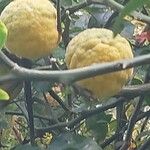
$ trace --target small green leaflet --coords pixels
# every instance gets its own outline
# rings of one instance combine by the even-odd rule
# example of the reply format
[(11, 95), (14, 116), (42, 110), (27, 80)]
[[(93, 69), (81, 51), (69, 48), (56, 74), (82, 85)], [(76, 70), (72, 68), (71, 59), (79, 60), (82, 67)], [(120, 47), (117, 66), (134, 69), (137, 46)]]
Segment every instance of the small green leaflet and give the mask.
[(5, 100), (9, 100), (10, 97), (9, 96), (7, 92), (1, 89), (0, 90), (0, 101), (3, 100), (4, 101)]
[(130, 0), (122, 11), (121, 11), (119, 16), (116, 20), (113, 26), (113, 29), (116, 36), (118, 32), (119, 33), (120, 33), (124, 27), (123, 24), (124, 20), (123, 19), (125, 16), (130, 14), (130, 13), (138, 8), (140, 8), (144, 6), (142, 5), (149, 4), (150, 4), (150, 1), (146, 0)]
[(0, 50), (4, 45), (5, 43), (7, 38), (7, 34), (8, 32), (6, 27), (2, 21), (0, 21)]

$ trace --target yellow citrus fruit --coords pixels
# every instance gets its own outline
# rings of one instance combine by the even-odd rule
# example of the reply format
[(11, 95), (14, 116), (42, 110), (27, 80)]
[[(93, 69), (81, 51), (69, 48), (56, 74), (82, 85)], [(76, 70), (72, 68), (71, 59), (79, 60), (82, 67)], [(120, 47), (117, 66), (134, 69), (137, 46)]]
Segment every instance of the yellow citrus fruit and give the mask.
[[(115, 37), (113, 36), (113, 32), (110, 30), (102, 28), (94, 28), (92, 29), (88, 29), (80, 33), (71, 40), (67, 47), (65, 58), (66, 63), (68, 68), (70, 69), (79, 68), (95, 64), (100, 63), (110, 62), (123, 59), (133, 58), (133, 55), (132, 50), (128, 41), (124, 38), (119, 35)], [(102, 99), (107, 98), (114, 95), (121, 90), (121, 89), (126, 83), (130, 76), (132, 75), (133, 69), (127, 69), (129, 70), (125, 70), (104, 75), (94, 77), (82, 80), (77, 83), (87, 90), (88, 90), (95, 96)]]
[(6, 46), (10, 51), (18, 56), (31, 59), (35, 59), (38, 58), (51, 54), (53, 49), (58, 45), (60, 39), (59, 34), (57, 30), (57, 15), (56, 10), (52, 3), (48, 0), (15, 0), (13, 1), (7, 5), (1, 14), (1, 19), (5, 24), (8, 30), (8, 38), (6, 44)]

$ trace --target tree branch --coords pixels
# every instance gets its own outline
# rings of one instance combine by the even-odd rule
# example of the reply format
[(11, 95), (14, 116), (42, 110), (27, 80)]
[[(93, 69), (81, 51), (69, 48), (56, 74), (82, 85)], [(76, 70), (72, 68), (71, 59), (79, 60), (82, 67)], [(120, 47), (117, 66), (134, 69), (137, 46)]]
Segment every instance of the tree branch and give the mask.
[[(100, 146), (103, 148), (104, 148), (114, 141), (118, 136), (124, 134), (124, 132), (127, 128), (127, 124), (122, 128), (121, 132), (120, 130), (119, 133), (116, 133), (109, 138), (104, 141)], [(146, 117), (146, 118), (150, 116), (150, 110), (146, 112), (144, 112), (140, 114), (139, 115), (137, 118), (136, 122)]]
[[(116, 99), (112, 101), (113, 100), (104, 103), (103, 105), (97, 108), (89, 110), (85, 110), (78, 114), (80, 115), (74, 119), (70, 120), (72, 121), (60, 123), (52, 126), (40, 129), (40, 128), (35, 129), (37, 135), (42, 134), (45, 132), (49, 132), (48, 131), (56, 129), (60, 127), (62, 128), (63, 127), (67, 127), (71, 129), (72, 128), (76, 125), (80, 123), (81, 121), (94, 115), (101, 112), (105, 111), (114, 107), (117, 107), (115, 106), (119, 103), (123, 103), (124, 102), (124, 98), (118, 98), (120, 99)], [(129, 99), (128, 100), (129, 102)]]
[(59, 104), (64, 110), (71, 113), (71, 110), (70, 109), (62, 100), (53, 90), (50, 90), (49, 93)]
[[(12, 111), (6, 111), (5, 114), (7, 115), (11, 115), (24, 116), (24, 114), (20, 112)], [(34, 115), (34, 118), (40, 119), (52, 122), (54, 122), (54, 120), (44, 116), (38, 115)]]
[[(94, 0), (86, 0), (86, 1), (75, 6), (70, 7), (65, 10), (65, 12), (68, 10), (70, 15), (71, 14), (72, 14), (77, 11), (88, 6), (92, 4), (101, 4), (99, 5), (105, 4), (109, 5), (111, 7), (116, 9), (120, 11), (125, 8), (124, 7), (124, 6), (113, 0), (104, 0), (100, 1)], [(135, 11), (134, 10), (131, 14), (131, 16), (139, 20), (143, 21), (147, 23), (150, 23), (150, 17), (146, 15), (145, 15), (142, 13)], [(66, 14), (64, 13), (62, 16), (62, 20), (64, 20), (66, 16)]]
[(14, 79), (21, 80), (44, 80), (50, 80), (56, 82), (60, 82), (68, 84), (73, 82), (87, 78), (105, 74), (118, 71), (127, 69), (138, 66), (150, 63), (150, 54), (148, 54), (136, 57), (132, 59), (121, 60), (113, 62), (106, 63), (100, 64), (96, 64), (82, 68), (74, 69), (70, 70), (52, 71), (48, 71), (40, 70), (42, 71), (31, 69), (27, 69), (19, 66), (15, 63), (13, 62), (1, 52), (0, 53), (0, 58), (2, 61), (3, 59), (5, 63), (12, 67), (11, 74), (8, 74), (8, 76), (5, 76), (1, 77), (0, 82), (0, 83), (5, 81), (8, 80), (16, 80)]
[(64, 27), (65, 25), (64, 31), (62, 35), (62, 38), (65, 46), (66, 48), (70, 40), (69, 33), (70, 22), (71, 22), (70, 18), (68, 13), (66, 11), (66, 19), (64, 21)]
[[(62, 122), (48, 127), (42, 128), (36, 128), (35, 130), (36, 136), (40, 136), (44, 134), (46, 132), (48, 132), (52, 130), (60, 129), (68, 127), (68, 128), (72, 128), (83, 120), (88, 118), (91, 117), (96, 114), (112, 108), (113, 108), (114, 106), (115, 108), (118, 103), (122, 103), (126, 101), (121, 101), (124, 100), (129, 101), (129, 99), (127, 99), (121, 98), (113, 101), (109, 101), (105, 103), (103, 104), (105, 105), (103, 105), (98, 108), (93, 109), (84, 111), (80, 113), (80, 114), (77, 118), (70, 120), (72, 121), (66, 122)], [(145, 117), (150, 115), (150, 111), (149, 111), (142, 113), (138, 116), (136, 121), (140, 120)]]
[(135, 97), (138, 96), (142, 94), (148, 94), (150, 90), (150, 83), (144, 83), (146, 84), (134, 85), (130, 85), (123, 88), (117, 95), (117, 96), (121, 97), (119, 96), (126, 97), (133, 97), (131, 96)]
[[(140, 111), (141, 106), (142, 106), (145, 95), (142, 94), (139, 98), (138, 102), (137, 103), (134, 111), (129, 121), (128, 127), (124, 143), (121, 147), (120, 150), (124, 150), (128, 149), (129, 146), (131, 141), (132, 135), (133, 130), (137, 119), (137, 117)], [(144, 83), (145, 83), (149, 82), (150, 78), (150, 67), (149, 67), (146, 74)]]
[[(131, 14), (131, 16), (139, 20), (143, 21), (147, 23), (150, 23), (150, 17), (139, 12), (135, 11), (134, 10)], [(113, 7), (120, 11), (120, 10), (124, 9), (124, 6), (113, 0), (107, 0), (103, 2), (107, 3), (110, 7)]]

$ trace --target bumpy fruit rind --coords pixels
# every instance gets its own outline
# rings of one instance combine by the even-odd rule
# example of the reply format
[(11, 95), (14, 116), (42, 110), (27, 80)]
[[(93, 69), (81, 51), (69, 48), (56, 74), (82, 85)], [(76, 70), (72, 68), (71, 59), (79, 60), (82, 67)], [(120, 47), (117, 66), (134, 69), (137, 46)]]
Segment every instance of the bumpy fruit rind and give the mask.
[[(107, 29), (102, 28), (98, 29), (96, 28), (92, 28), (94, 29), (88, 29), (80, 33), (71, 40), (67, 47), (65, 58), (66, 63), (68, 68), (71, 69), (79, 68), (99, 63), (103, 63), (110, 62), (123, 59), (128, 59), (133, 58), (133, 55), (131, 47), (128, 41), (124, 38), (119, 35), (118, 34), (115, 38), (112, 31)], [(102, 99), (107, 98), (114, 95), (118, 93), (126, 83), (131, 76), (133, 72), (133, 69), (127, 69), (129, 70), (125, 70), (94, 77), (82, 80), (77, 82), (80, 85), (84, 88), (90, 91), (94, 96), (99, 98)]]
[(7, 5), (1, 14), (1, 19), (5, 24), (8, 30), (8, 38), (6, 44), (6, 46), (10, 51), (18, 56), (27, 58), (32, 59), (36, 59), (51, 54), (53, 49), (58, 45), (60, 39), (59, 34), (57, 30), (57, 15), (56, 10), (53, 5), (49, 0), (15, 0), (13, 1)]

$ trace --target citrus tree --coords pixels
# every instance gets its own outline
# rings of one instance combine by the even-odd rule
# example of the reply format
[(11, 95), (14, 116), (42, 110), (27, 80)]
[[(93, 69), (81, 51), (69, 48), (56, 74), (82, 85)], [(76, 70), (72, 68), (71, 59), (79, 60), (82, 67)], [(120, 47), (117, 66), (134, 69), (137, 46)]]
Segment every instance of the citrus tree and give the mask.
[(62, 150), (128, 150), (146, 150), (150, 149), (150, 109), (149, 111), (150, 97), (149, 93), (150, 87), (150, 56), (149, 52), (150, 30), (150, 2), (146, 0), (52, 0), (0, 0), (0, 9), (1, 13), (0, 18), (0, 94), (0, 149), (4, 150), (11, 149), (17, 150), (24, 149), (38, 150), (39, 149)]

